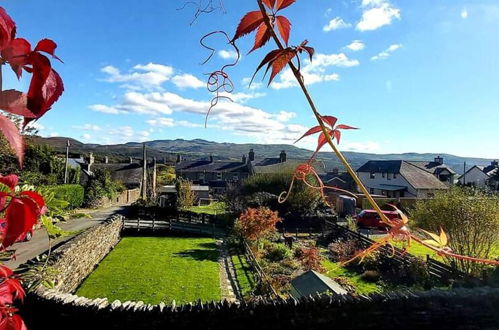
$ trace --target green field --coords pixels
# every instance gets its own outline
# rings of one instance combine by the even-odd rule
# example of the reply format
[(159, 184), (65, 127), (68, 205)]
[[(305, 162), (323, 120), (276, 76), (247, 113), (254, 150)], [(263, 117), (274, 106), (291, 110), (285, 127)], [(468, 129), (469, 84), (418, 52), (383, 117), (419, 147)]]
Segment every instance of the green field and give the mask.
[(225, 203), (221, 202), (214, 202), (209, 205), (195, 206), (193, 206), (186, 209), (186, 210), (197, 213), (202, 213), (216, 215), (225, 214), (226, 212), (226, 207)]
[(124, 237), (111, 253), (100, 263), (98, 267), (83, 283), (76, 294), (90, 298), (107, 297), (110, 302), (118, 299), (123, 302), (128, 300), (154, 304), (162, 302), (169, 304), (174, 300), (178, 304), (192, 302), (200, 299), (204, 301), (217, 301), (221, 299), (219, 268), (218, 260), (219, 252), (214, 239), (208, 238), (147, 237)]

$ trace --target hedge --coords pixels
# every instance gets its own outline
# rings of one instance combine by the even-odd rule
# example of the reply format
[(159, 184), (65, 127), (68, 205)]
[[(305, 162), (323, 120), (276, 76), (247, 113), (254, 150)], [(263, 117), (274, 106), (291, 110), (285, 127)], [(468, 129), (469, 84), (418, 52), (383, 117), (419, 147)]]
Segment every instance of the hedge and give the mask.
[(55, 198), (63, 200), (68, 202), (69, 204), (67, 208), (70, 209), (78, 208), (82, 206), (84, 201), (84, 189), (82, 185), (76, 184), (68, 184), (64, 185), (58, 185), (49, 187), (49, 190), (53, 192), (55, 196)]

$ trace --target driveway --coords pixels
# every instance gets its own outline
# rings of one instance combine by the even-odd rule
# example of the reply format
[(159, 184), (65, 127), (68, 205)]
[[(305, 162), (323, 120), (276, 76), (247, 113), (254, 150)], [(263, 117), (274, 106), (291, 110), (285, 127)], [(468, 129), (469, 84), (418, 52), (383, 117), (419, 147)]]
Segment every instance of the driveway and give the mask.
[[(23, 242), (15, 243), (10, 249), (16, 250), (16, 259), (5, 262), (5, 265), (13, 269), (44, 252), (48, 249), (48, 236), (44, 229), (40, 227), (40, 229), (35, 230), (33, 237), (30, 242)], [(89, 211), (85, 212), (93, 217), (90, 219), (85, 218), (75, 219), (71, 219), (65, 222), (61, 222), (56, 225), (66, 231), (83, 231), (89, 228), (102, 223), (113, 214), (126, 214), (126, 207), (119, 206)], [(58, 239), (52, 242), (52, 246), (59, 245), (63, 242), (67, 241), (74, 237), (75, 235), (70, 236)]]

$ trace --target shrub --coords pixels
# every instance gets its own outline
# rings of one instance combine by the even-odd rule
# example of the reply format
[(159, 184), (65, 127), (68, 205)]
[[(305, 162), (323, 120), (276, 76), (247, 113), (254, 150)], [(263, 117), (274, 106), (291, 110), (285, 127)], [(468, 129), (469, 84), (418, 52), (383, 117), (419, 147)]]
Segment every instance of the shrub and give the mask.
[[(437, 193), (434, 199), (423, 201), (418, 201), (410, 214), (418, 227), (434, 232), (440, 232), (440, 225), (449, 237), (449, 247), (458, 254), (487, 259), (492, 257), (491, 252), (499, 240), (499, 196), (490, 195), (468, 188), (455, 187), (447, 192)], [(448, 259), (447, 262), (465, 272), (479, 276), (485, 265), (465, 260)]]
[(343, 262), (349, 260), (354, 257), (356, 253), (362, 249), (357, 240), (349, 240), (343, 241), (344, 240), (340, 241), (334, 242), (328, 245), (328, 250), (333, 261), (339, 262)]
[(320, 254), (320, 250), (316, 247), (302, 247), (298, 257), (303, 267), (307, 270), (312, 270), (320, 272), (324, 272), (325, 270), (322, 265), (323, 258)]
[(361, 279), (367, 282), (371, 282), (374, 283), (379, 281), (380, 277), (380, 275), (378, 271), (372, 270), (368, 270), (361, 274)]
[(235, 227), (237, 232), (243, 237), (248, 240), (253, 241), (257, 240), (275, 232), (276, 228), (276, 224), (283, 220), (278, 215), (278, 213), (264, 207), (261, 207), (256, 209), (252, 208), (248, 208), (245, 212), (241, 214), (236, 223)]
[(53, 193), (56, 199), (62, 200), (68, 203), (66, 209), (73, 209), (78, 208), (82, 206), (84, 201), (84, 189), (81, 185), (75, 184), (69, 185), (60, 185), (48, 187), (48, 190)]
[(267, 260), (277, 262), (275, 261), (280, 261), (291, 256), (291, 250), (283, 244), (271, 244), (267, 249), (264, 256)]

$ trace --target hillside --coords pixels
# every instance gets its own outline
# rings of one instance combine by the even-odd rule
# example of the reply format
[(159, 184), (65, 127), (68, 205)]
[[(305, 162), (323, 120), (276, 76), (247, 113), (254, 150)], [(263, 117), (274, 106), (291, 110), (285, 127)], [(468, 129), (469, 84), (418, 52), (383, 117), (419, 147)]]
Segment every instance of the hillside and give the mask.
[[(160, 161), (166, 158), (172, 160), (180, 153), (189, 158), (205, 157), (210, 154), (219, 159), (239, 159), (251, 149), (254, 149), (257, 158), (272, 157), (278, 157), (281, 150), (286, 150), (288, 158), (307, 158), (311, 156), (312, 151), (285, 144), (250, 144), (220, 143), (198, 139), (191, 140), (177, 139), (175, 140), (158, 140), (145, 142), (148, 148), (148, 157), (155, 157)], [(483, 158), (461, 157), (449, 154), (417, 153), (389, 154), (379, 154), (352, 152), (347, 151), (343, 153), (351, 163), (354, 168), (358, 168), (368, 160), (388, 160), (429, 161), (439, 155), (444, 157), (444, 162), (457, 172), (462, 174), (465, 161), (468, 168), (474, 165), (488, 165), (492, 160)], [(131, 142), (124, 144), (110, 145), (88, 144), (69, 138), (71, 146), (71, 152), (75, 154), (84, 154), (92, 152), (98, 157), (108, 156), (112, 159), (124, 159), (130, 157), (142, 157), (142, 143)], [(58, 152), (64, 152), (68, 138), (60, 137), (44, 138), (38, 137), (34, 139), (38, 143), (52, 145)], [(319, 158), (326, 163), (327, 168), (342, 167), (334, 154), (327, 152), (321, 152)]]

